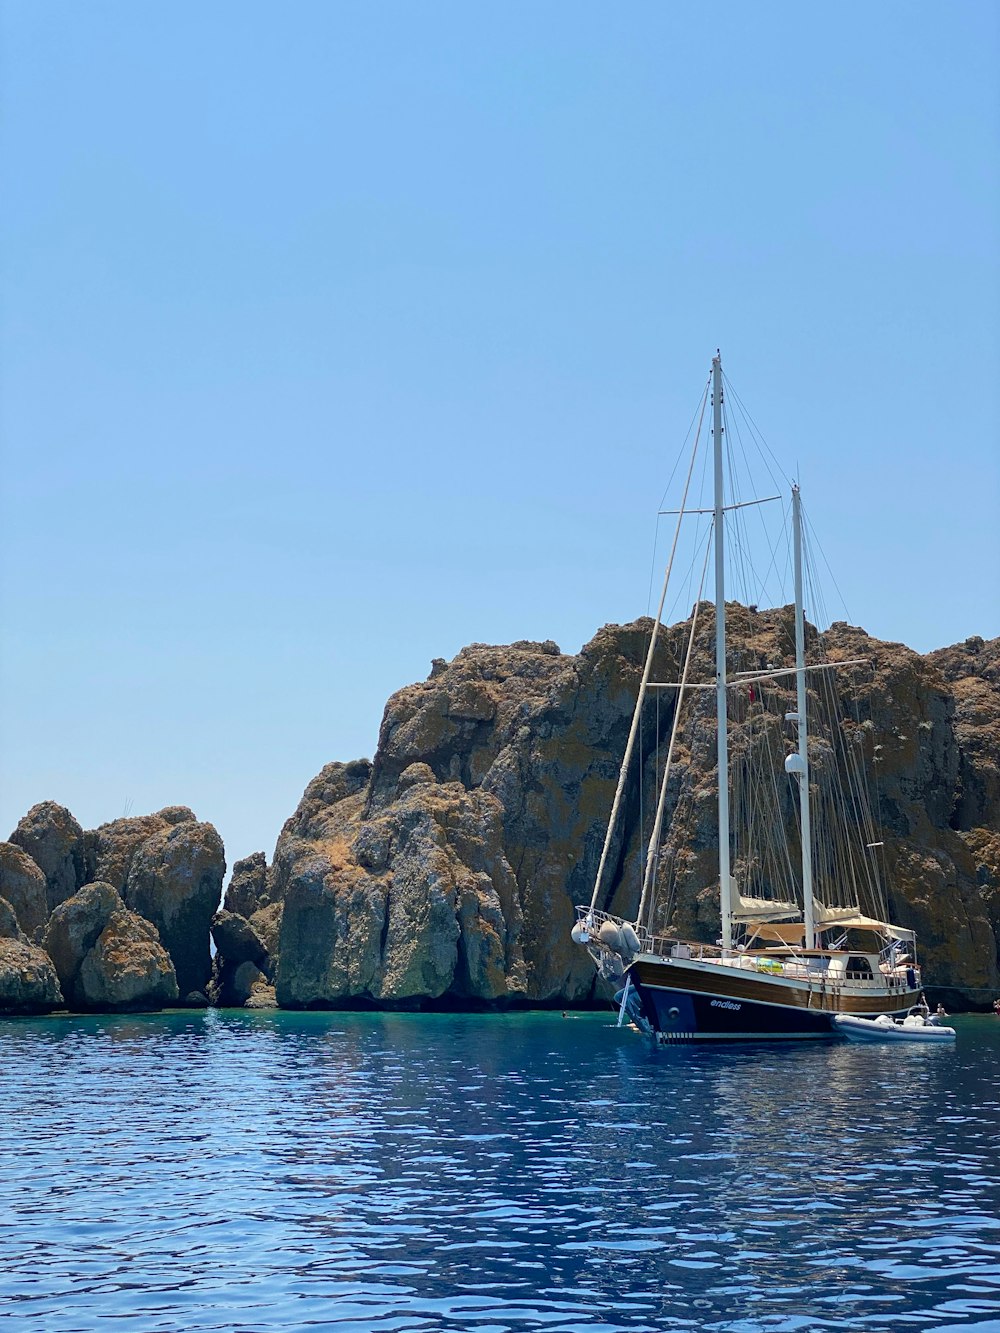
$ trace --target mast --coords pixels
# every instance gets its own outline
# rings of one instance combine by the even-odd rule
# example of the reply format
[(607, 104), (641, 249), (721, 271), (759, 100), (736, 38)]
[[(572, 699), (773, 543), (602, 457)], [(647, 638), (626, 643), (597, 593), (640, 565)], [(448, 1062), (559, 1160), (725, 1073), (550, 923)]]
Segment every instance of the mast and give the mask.
[(800, 488), (795, 483), (792, 490), (794, 549), (795, 613), (795, 652), (797, 699), (798, 753), (800, 762), (796, 769), (799, 785), (801, 840), (804, 940), (806, 949), (815, 948), (815, 933), (812, 864), (806, 679), (805, 664), (805, 641), (802, 572), (802, 530)]
[(724, 956), (732, 951), (732, 889), (730, 869), (730, 846), (728, 768), (728, 722), (726, 684), (726, 645), (723, 512), (724, 498), (722, 435), (722, 385), (721, 358), (718, 352), (712, 361), (713, 436), (714, 450), (714, 484), (716, 655), (718, 810), (720, 905)]

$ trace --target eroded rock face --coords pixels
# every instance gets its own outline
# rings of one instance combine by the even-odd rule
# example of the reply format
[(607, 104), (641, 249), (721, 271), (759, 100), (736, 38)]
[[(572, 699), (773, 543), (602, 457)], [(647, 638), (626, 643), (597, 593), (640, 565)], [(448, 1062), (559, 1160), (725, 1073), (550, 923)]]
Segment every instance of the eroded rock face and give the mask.
[(122, 900), (110, 884), (98, 882), (86, 886), (59, 906), (51, 915), (45, 932), (44, 947), (55, 966), (63, 993), (69, 1006), (73, 1008), (83, 1008), (78, 986), (80, 967), (113, 914), (123, 907)]
[(47, 881), (44, 874), (31, 857), (20, 847), (13, 843), (3, 842), (0, 846), (0, 897), (6, 899), (13, 909), (20, 929), (32, 940), (36, 931), (43, 928), (48, 917)]
[(207, 991), (211, 974), (209, 939), (210, 925), (220, 902), (226, 865), (222, 841), (213, 825), (185, 818), (145, 838), (133, 852), (123, 893), (126, 905), (153, 924), (174, 965), (180, 995)]
[(459, 999), (490, 1001), (524, 995), (525, 984), (516, 881), (503, 853), (499, 802), (484, 792), (469, 792), (459, 783), (440, 784), (420, 774), (420, 780), (405, 782), (400, 799), (353, 828), (346, 805), (358, 810), (361, 794), (329, 807), (327, 819), (313, 811), (307, 825), (326, 836), (300, 839), (298, 849), (282, 848), (290, 879), (283, 906), (276, 987), (278, 1002), (284, 1007), (309, 1007), (360, 998), (400, 1005), (450, 994)]
[(18, 924), (14, 909), (6, 899), (0, 897), (0, 1014), (24, 1014), (49, 1012), (63, 1003), (55, 970), (49, 957), (43, 950), (29, 942)]
[(150, 815), (124, 817), (105, 824), (85, 833), (86, 882), (108, 882), (120, 893), (124, 892), (132, 862), (138, 850), (146, 840), (180, 823), (196, 822), (196, 816), (186, 807), (172, 806)]
[(958, 769), (955, 803), (949, 822), (952, 828), (965, 833), (979, 828), (1000, 833), (1000, 639), (988, 641), (973, 636), (961, 644), (931, 653), (928, 659), (940, 672), (954, 701), (954, 736), (958, 752)]
[[(438, 1002), (573, 1003), (593, 994), (590, 960), (569, 939), (574, 904), (589, 901), (651, 625), (643, 621), (603, 628), (578, 656), (561, 655), (553, 643), (467, 647), (450, 664), (436, 659), (428, 680), (399, 691), (387, 704), (374, 763), (330, 764), (313, 780), (279, 840), (268, 882), (272, 899), (283, 903), (276, 993), (281, 1005)], [(1000, 709), (996, 691), (998, 644), (975, 641), (925, 658), (843, 624), (830, 627), (821, 646), (825, 657), (865, 659), (865, 669), (831, 674), (856, 751), (878, 774), (892, 915), (919, 932), (926, 980), (958, 1002), (996, 994), (1000, 877), (997, 769)], [(681, 933), (712, 942), (718, 934), (714, 701), (706, 690), (680, 724), (667, 805), (668, 835), (663, 855), (674, 867), (673, 920)], [(631, 782), (599, 906), (633, 916), (639, 895), (641, 865), (672, 718), (672, 696), (658, 695), (645, 707), (642, 802)], [(792, 664), (794, 629), (791, 607), (760, 613), (732, 604), (729, 613), (731, 672)], [(662, 636), (653, 679), (679, 680), (689, 625), (678, 625)], [(713, 678), (714, 609), (701, 607), (692, 679)], [(733, 702), (733, 750), (755, 745), (753, 701), (750, 691)], [(781, 772), (783, 815), (794, 840), (796, 798)], [(789, 711), (795, 707), (791, 678), (786, 678)]]
[(84, 958), (79, 972), (78, 993), (82, 1008), (118, 1011), (158, 1010), (177, 1001), (178, 991), (174, 969), (169, 956), (160, 944), (155, 927), (149, 922), (122, 907), (113, 913), (91, 949)]
[(67, 1005), (78, 1010), (155, 1010), (177, 1000), (178, 992), (173, 966), (152, 924), (128, 910), (112, 885), (98, 882), (86, 886), (52, 912), (45, 934), (45, 949), (55, 966)]
[(18, 846), (34, 861), (46, 878), (47, 912), (76, 892), (85, 879), (84, 834), (78, 822), (66, 808), (51, 801), (44, 801), (31, 808), (18, 824), (8, 841)]
[(267, 862), (263, 852), (257, 852), (236, 862), (226, 893), (224, 905), (225, 910), (248, 919), (261, 908), (270, 904), (272, 900), (269, 891)]
[(285, 898), (276, 993), (280, 1004), (332, 1003), (353, 997), (393, 1004), (422, 997), (456, 1002), (563, 1002), (585, 998), (594, 985), (590, 961), (569, 940), (573, 904), (588, 892), (627, 734), (636, 680), (635, 667), (646, 647), (640, 630), (600, 636), (578, 657), (563, 656), (552, 642), (466, 648), (451, 664), (437, 664), (429, 680), (400, 691), (388, 703), (370, 776), (365, 765), (329, 765), (310, 786), (275, 851), (276, 886)]
[[(831, 672), (822, 687), (814, 677), (810, 690), (832, 689), (840, 703), (846, 740), (873, 781), (872, 794), (880, 812), (879, 851), (888, 884), (887, 905), (891, 918), (916, 930), (926, 983), (942, 992), (949, 1004), (985, 1003), (1000, 987), (997, 938), (969, 837), (956, 831), (956, 814), (962, 799), (963, 756), (955, 697), (940, 672), (937, 653), (924, 658), (901, 645), (877, 641), (857, 628), (839, 622), (824, 633), (816, 655), (824, 660), (863, 660), (855, 670)], [(671, 822), (660, 861), (676, 866), (674, 923), (681, 934), (710, 942), (718, 934), (715, 733), (713, 698), (708, 693), (684, 716), (667, 814)], [(756, 614), (736, 605), (727, 608), (731, 645), (729, 672), (792, 664), (794, 632), (790, 608)], [(760, 722), (748, 692), (733, 693), (731, 705), (731, 752), (738, 755)], [(639, 846), (630, 845), (615, 892), (614, 910), (635, 911)], [(693, 667), (695, 679), (711, 679), (714, 610), (707, 607)], [(797, 861), (796, 791), (789, 782), (785, 790), (784, 818), (793, 857)], [(781, 711), (795, 709), (793, 685), (772, 687), (784, 700)], [(813, 765), (822, 765), (825, 753), (817, 740), (809, 751)], [(786, 750), (794, 743), (783, 734)]]

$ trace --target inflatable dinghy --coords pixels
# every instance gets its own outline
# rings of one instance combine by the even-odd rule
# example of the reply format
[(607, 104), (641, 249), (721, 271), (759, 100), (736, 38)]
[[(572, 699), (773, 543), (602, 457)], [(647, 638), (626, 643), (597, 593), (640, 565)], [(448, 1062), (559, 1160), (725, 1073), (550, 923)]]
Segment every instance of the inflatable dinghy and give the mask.
[(861, 1041), (944, 1043), (954, 1041), (957, 1035), (955, 1029), (929, 1020), (919, 1013), (911, 1013), (901, 1021), (884, 1014), (872, 1019), (840, 1014), (834, 1016), (833, 1020), (835, 1031), (850, 1040)]

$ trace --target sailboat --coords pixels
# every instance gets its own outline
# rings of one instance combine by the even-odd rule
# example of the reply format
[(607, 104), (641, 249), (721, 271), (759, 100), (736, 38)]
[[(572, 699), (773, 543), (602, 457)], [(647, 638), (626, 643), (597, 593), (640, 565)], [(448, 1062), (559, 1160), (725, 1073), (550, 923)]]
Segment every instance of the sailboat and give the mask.
[[(794, 665), (763, 663), (737, 673), (727, 661), (726, 534), (739, 510), (781, 498), (741, 500), (725, 493), (724, 382), (720, 354), (715, 354), (702, 405), (711, 397), (714, 494), (711, 510), (688, 506), (701, 422), (694, 444), (661, 598), (650, 639), (591, 900), (577, 907), (572, 939), (589, 951), (601, 977), (617, 991), (620, 1025), (626, 1020), (659, 1044), (696, 1040), (822, 1039), (837, 1035), (836, 1015), (901, 1017), (923, 1003), (914, 931), (890, 922), (877, 863), (881, 846), (849, 727), (834, 718), (829, 741), (811, 733), (811, 722), (823, 702), (838, 706), (837, 674), (862, 663), (858, 657), (807, 663), (803, 576), (803, 515), (799, 485), (790, 488), (794, 579)], [(678, 739), (691, 710), (705, 712), (706, 695), (714, 698), (718, 805), (718, 903), (722, 936), (714, 943), (683, 937), (656, 903), (663, 871), (664, 820), (671, 793), (676, 804)], [(705, 551), (703, 581), (714, 550), (715, 680), (695, 681), (691, 671), (702, 602), (696, 602), (678, 681), (652, 680), (663, 611), (682, 524), (694, 512), (711, 518), (711, 537)], [(629, 779), (642, 781), (642, 765), (633, 763), (645, 704), (657, 689), (673, 698), (672, 721), (634, 915), (608, 911), (614, 891), (610, 864)], [(734, 758), (733, 713), (739, 752)], [(775, 755), (776, 741), (789, 751)]]

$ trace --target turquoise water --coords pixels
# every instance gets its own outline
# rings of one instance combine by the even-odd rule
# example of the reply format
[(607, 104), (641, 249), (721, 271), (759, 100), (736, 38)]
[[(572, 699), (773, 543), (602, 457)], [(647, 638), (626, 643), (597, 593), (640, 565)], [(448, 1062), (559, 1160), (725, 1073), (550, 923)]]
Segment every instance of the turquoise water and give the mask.
[(825, 1045), (650, 1049), (607, 1017), (207, 1013), (0, 1022), (0, 1329), (284, 1331), (465, 1330), (470, 1333), (704, 1329), (751, 1333), (791, 1330), (1000, 1330), (1000, 1020), (961, 1018), (956, 1050)]

